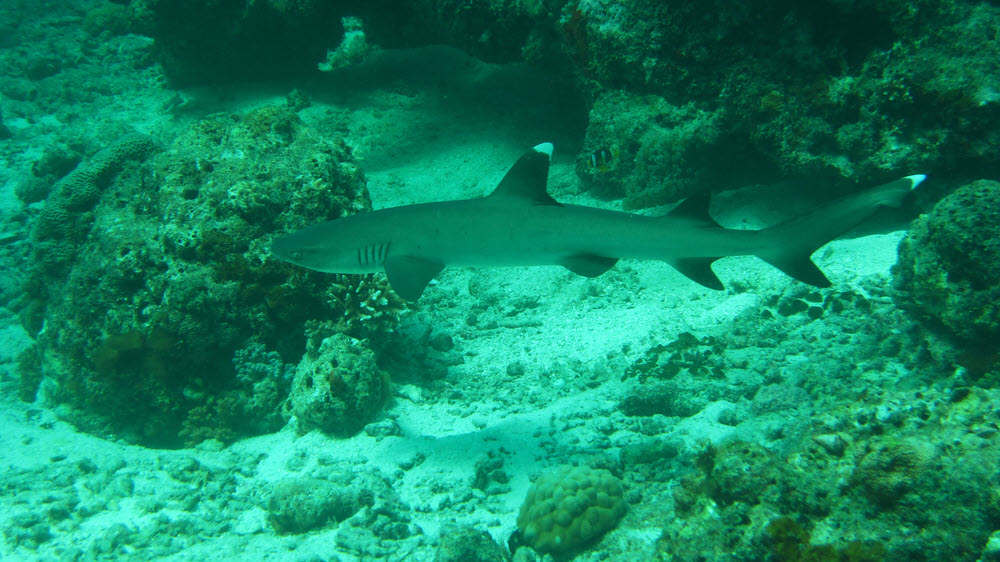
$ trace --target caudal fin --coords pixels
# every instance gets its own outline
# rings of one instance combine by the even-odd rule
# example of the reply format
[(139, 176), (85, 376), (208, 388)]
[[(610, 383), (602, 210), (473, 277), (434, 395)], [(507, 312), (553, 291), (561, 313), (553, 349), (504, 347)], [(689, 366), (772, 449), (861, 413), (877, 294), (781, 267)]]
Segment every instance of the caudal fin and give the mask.
[(756, 255), (784, 273), (802, 282), (818, 287), (828, 287), (832, 284), (822, 271), (811, 261), (810, 256), (818, 249), (867, 220), (883, 207), (899, 207), (905, 199), (927, 177), (923, 174), (908, 176), (883, 185), (838, 199), (804, 216), (765, 229), (760, 233), (766, 241)]

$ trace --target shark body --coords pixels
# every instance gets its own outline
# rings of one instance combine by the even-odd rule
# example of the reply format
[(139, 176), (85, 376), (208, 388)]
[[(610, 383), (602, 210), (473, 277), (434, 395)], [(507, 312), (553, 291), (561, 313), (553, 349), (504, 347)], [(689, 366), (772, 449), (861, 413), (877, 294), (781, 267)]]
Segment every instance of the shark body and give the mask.
[(809, 257), (815, 250), (870, 218), (882, 207), (897, 207), (926, 176), (914, 175), (839, 199), (810, 214), (761, 230), (738, 230), (721, 228), (708, 214), (708, 195), (691, 197), (669, 213), (659, 218), (556, 202), (545, 190), (553, 145), (545, 142), (528, 151), (516, 162), (490, 196), (475, 199), (419, 204), (383, 209), (314, 225), (275, 240), (270, 253), (276, 258), (314, 270), (333, 273), (364, 273), (384, 271), (391, 286), (404, 300), (415, 301), (429, 283), (446, 265), (479, 267), (561, 265), (578, 274), (593, 278), (605, 272), (622, 258), (663, 260), (697, 283), (713, 289), (725, 288), (711, 268), (712, 261), (728, 255), (756, 255), (800, 281), (824, 288), (831, 283)]

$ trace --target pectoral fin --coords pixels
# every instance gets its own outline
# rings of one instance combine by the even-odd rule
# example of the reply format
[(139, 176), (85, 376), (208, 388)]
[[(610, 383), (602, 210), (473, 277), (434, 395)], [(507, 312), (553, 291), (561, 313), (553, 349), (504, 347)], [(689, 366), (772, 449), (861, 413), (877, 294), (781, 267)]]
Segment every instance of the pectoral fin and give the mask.
[(669, 261), (670, 265), (685, 276), (707, 288), (718, 290), (722, 290), (725, 288), (720, 279), (716, 276), (711, 268), (711, 264), (718, 258), (687, 258)]
[(610, 258), (599, 256), (592, 254), (579, 254), (568, 257), (560, 264), (572, 272), (579, 275), (592, 278), (602, 274), (612, 267), (618, 262), (618, 258)]
[(389, 282), (393, 290), (403, 299), (410, 302), (416, 301), (431, 280), (443, 270), (443, 264), (421, 258), (410, 256), (390, 256), (385, 259), (385, 271)]

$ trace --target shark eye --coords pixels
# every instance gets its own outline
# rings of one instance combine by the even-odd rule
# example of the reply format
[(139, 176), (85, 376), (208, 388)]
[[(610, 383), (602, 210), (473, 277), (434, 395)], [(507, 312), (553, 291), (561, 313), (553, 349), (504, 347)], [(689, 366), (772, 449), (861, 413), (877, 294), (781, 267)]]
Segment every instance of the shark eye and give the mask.
[(290, 254), (294, 260), (300, 260), (302, 257), (302, 252), (300, 251), (294, 251)]

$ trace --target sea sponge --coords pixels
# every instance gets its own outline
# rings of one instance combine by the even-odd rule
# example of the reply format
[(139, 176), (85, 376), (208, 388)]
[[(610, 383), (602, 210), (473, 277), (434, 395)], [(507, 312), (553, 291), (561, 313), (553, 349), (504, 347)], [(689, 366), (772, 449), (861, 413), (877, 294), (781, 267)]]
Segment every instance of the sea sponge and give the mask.
[(599, 537), (614, 527), (627, 510), (620, 481), (607, 470), (567, 466), (539, 477), (529, 490), (517, 520), (517, 524), (525, 543), (540, 552), (565, 552), (579, 547)]

